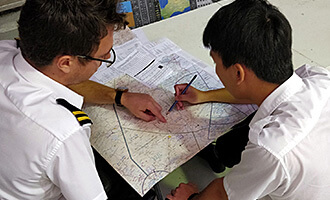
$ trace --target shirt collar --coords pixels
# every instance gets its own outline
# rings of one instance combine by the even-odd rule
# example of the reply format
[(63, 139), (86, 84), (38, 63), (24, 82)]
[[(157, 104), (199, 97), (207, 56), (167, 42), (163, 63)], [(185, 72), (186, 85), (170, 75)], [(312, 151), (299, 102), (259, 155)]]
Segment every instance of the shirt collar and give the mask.
[(299, 90), (303, 85), (303, 83), (300, 77), (295, 73), (293, 73), (293, 75), (286, 81), (278, 87), (263, 101), (258, 110), (253, 118), (250, 123), (250, 128), (252, 124), (254, 124), (261, 119), (265, 118), (265, 117), (270, 115), (282, 102), (291, 96)]
[(57, 98), (61, 98), (65, 99), (76, 107), (81, 108), (83, 103), (83, 97), (76, 93), (71, 90), (65, 86), (55, 81), (37, 70), (26, 61), (22, 55), (21, 51), (20, 53), (15, 56), (14, 59), (14, 66), (17, 71), (25, 80), (34, 85), (37, 87), (43, 88), (53, 92), (56, 97)]

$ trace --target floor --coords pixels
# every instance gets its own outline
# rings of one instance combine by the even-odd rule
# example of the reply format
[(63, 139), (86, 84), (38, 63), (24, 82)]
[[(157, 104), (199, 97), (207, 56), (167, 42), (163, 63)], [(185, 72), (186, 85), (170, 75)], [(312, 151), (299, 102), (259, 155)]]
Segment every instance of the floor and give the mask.
[[(330, 1), (324, 0), (293, 0), (289, 1), (285, 0), (270, 0), (271, 3), (278, 6), (280, 10), (288, 17), (293, 29), (293, 57), (295, 69), (305, 63), (326, 67), (330, 68), (330, 11)], [(181, 182), (186, 182), (191, 181), (197, 183), (200, 189), (204, 188), (210, 181), (217, 177), (222, 177), (231, 170), (229, 168), (224, 172), (219, 174), (213, 173), (206, 162), (198, 157), (195, 157), (189, 161), (163, 179), (156, 187), (162, 194), (158, 200), (165, 198), (166, 194), (170, 192), (171, 189), (176, 187)], [(5, 39), (12, 39), (18, 35), (17, 31), (16, 22), (18, 18), (18, 12), (12, 12), (10, 13), (2, 13), (0, 16), (0, 40)], [(225, 2), (226, 0), (217, 3)]]

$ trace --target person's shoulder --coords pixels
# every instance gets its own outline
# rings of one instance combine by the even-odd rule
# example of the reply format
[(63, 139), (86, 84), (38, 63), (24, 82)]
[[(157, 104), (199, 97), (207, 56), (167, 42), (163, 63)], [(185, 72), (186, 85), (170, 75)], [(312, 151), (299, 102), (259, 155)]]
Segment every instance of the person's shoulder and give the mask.
[(318, 122), (314, 120), (316, 113), (308, 107), (302, 103), (298, 101), (293, 102), (287, 101), (280, 104), (271, 114), (260, 119), (253, 124), (250, 125), (251, 129), (249, 135), (250, 142), (256, 145), (264, 148), (279, 158), (282, 157), (298, 144), (298, 141), (302, 140), (308, 134), (311, 128)]
[(27, 116), (44, 129), (50, 134), (54, 137), (61, 141), (65, 140), (73, 134), (79, 132), (86, 132), (86, 130), (90, 128), (91, 120), (84, 124), (79, 123), (79, 117), (82, 117), (83, 120), (89, 117), (79, 112), (75, 113), (69, 110), (65, 107), (61, 105), (57, 102), (57, 98), (51, 95), (50, 97), (44, 97), (46, 98), (41, 97), (32, 99), (29, 106), (25, 105), (22, 106), (22, 110)]
[(57, 137), (61, 140), (65, 140), (68, 137), (77, 132), (82, 131), (82, 132), (86, 131), (86, 128), (89, 128), (92, 122), (87, 115), (82, 110), (76, 109), (71, 110), (64, 106), (58, 103), (59, 98), (53, 99), (53, 98), (44, 103), (49, 105), (49, 111), (45, 112), (43, 116), (39, 116), (39, 120), (44, 122), (42, 122), (47, 129), (48, 129)]
[(316, 66), (312, 66), (308, 64), (305, 64), (295, 70), (295, 73), (302, 78), (321, 78), (330, 80), (330, 66), (326, 67)]
[[(296, 108), (298, 110), (305, 110), (306, 113), (311, 113), (315, 118), (319, 118), (317, 116), (323, 112), (322, 110), (330, 98), (330, 72), (327, 68), (323, 67), (313, 66), (308, 65), (304, 65), (297, 69), (295, 73), (301, 78), (302, 82), (302, 87), (296, 94), (292, 96), (289, 100), (291, 100), (290, 104), (298, 104), (301, 106)], [(302, 103), (297, 103), (296, 101), (300, 101)]]
[[(250, 137), (253, 143), (270, 148), (270, 150), (281, 154), (285, 153), (283, 149), (290, 149), (299, 140), (305, 137), (313, 127), (317, 124), (319, 117), (324, 111), (324, 107), (329, 100), (330, 96), (330, 74), (328, 70), (323, 67), (313, 67), (309, 65), (304, 65), (296, 70), (296, 74), (300, 77), (298, 82), (291, 82), (291, 85), (286, 85), (286, 89), (292, 92), (285, 95), (281, 93), (282, 96), (278, 96), (270, 103), (266, 106), (273, 106), (273, 109), (269, 110), (268, 107), (259, 107), (263, 110), (257, 111), (255, 123), (251, 124)], [(298, 83), (293, 86), (292, 83)]]

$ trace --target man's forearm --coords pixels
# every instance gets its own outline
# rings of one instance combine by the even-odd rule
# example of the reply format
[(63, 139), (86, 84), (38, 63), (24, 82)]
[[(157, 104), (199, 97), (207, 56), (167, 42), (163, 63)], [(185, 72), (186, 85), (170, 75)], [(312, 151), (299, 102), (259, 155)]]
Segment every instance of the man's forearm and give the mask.
[(92, 81), (89, 80), (78, 84), (68, 86), (70, 89), (83, 96), (84, 96), (84, 101), (88, 103), (103, 104), (111, 104), (115, 102), (115, 97), (116, 93), (115, 89), (109, 87), (99, 83)]
[(244, 99), (237, 99), (230, 94), (226, 88), (221, 88), (223, 89), (212, 90), (206, 91), (202, 93), (202, 97), (200, 97), (203, 103), (204, 102), (216, 102), (240, 104), (247, 104), (251, 103), (251, 101)]

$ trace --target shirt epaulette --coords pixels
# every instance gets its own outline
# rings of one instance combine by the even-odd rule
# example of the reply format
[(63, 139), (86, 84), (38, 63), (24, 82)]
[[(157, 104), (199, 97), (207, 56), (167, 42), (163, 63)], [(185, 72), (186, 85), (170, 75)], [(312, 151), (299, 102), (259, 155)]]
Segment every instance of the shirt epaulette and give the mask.
[(74, 115), (81, 126), (85, 125), (83, 124), (88, 124), (88, 123), (92, 124), (92, 122), (90, 118), (89, 118), (87, 114), (80, 109), (74, 106), (65, 100), (65, 99), (60, 98), (55, 101), (60, 105), (64, 106), (66, 108), (70, 111), (71, 111), (73, 115)]

